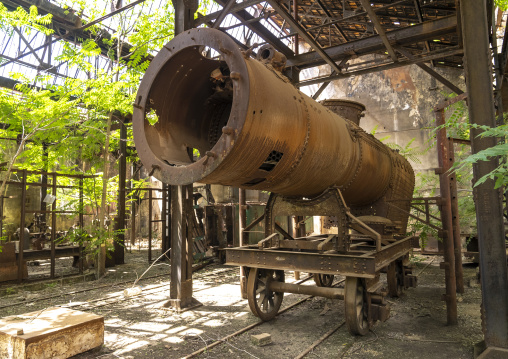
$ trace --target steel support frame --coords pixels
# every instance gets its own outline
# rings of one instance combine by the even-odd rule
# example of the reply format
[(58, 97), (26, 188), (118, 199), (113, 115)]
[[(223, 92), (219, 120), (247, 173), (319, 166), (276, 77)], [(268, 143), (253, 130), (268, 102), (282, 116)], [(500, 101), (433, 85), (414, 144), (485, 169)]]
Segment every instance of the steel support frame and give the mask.
[(391, 62), (386, 64), (354, 71), (348, 72), (337, 73), (334, 75), (316, 78), (300, 82), (295, 86), (299, 87), (308, 86), (336, 80), (346, 78), (355, 75), (355, 76), (364, 75), (369, 73), (382, 71), (386, 70), (433, 60), (450, 56), (462, 54), (463, 50), (458, 47), (454, 47), (454, 48), (443, 51), (445, 52), (438, 51), (410, 60), (401, 60), (397, 62)]
[(327, 64), (331, 66), (332, 70), (339, 72), (341, 71), (339, 67), (331, 58), (321, 47), (294, 18), (290, 15), (286, 9), (275, 0), (268, 0), (268, 2), (275, 11), (289, 24), (293, 27), (302, 38), (306, 41), (308, 45), (312, 47)]
[[(171, 186), (169, 191), (170, 193), (171, 208), (170, 229), (171, 243), (170, 262), (171, 267), (170, 282), (170, 297), (165, 306), (174, 308), (180, 312), (202, 305), (192, 295), (193, 290), (192, 275), (193, 251), (193, 222), (190, 216), (194, 216), (193, 203), (193, 184), (180, 186)], [(194, 14), (198, 7), (198, 0), (172, 0), (175, 11), (175, 35), (192, 28)]]
[(360, 0), (361, 3), (375, 27), (379, 36), (380, 36), (385, 46), (388, 53), (393, 61), (397, 63), (398, 59), (396, 53), (387, 37), (385, 32), (377, 16), (373, 10), (370, 4), (370, 0)]
[[(288, 58), (293, 57), (294, 53), (291, 49), (282, 42), (278, 37), (273, 34), (268, 29), (258, 22), (252, 23), (246, 23), (245, 25), (252, 31), (262, 38), (268, 43), (272, 45), (277, 50), (281, 52)], [(255, 18), (246, 11), (247, 10), (242, 9), (235, 11), (233, 7), (231, 14), (242, 22), (249, 21)], [(218, 4), (224, 7), (226, 4), (226, 0), (215, 0)]]
[[(508, 348), (508, 279), (506, 261), (506, 252), (502, 211), (502, 195), (500, 189), (494, 189), (494, 181), (490, 179), (474, 187), (473, 192), (475, 200), (479, 243), (479, 251), (482, 293), (482, 303), (484, 310), (484, 337), (486, 346)], [(461, 10), (462, 30), (465, 60), (465, 70), (467, 90), (469, 95), (468, 106), (470, 123), (496, 127), (492, 78), (492, 65), (488, 37), (487, 14), (487, 1), (482, 1), (461, 1)], [(480, 137), (482, 130), (471, 128), (472, 154), (496, 145), (496, 137)], [(483, 161), (473, 164), (474, 179), (477, 180), (497, 167), (498, 159), (494, 158), (487, 161)]]
[[(416, 65), (447, 87), (451, 90), (458, 95), (460, 95), (464, 93), (464, 91), (463, 91), (448, 80), (438, 73), (433, 69), (426, 65), (422, 63), (415, 63)], [(403, 55), (410, 60), (414, 60), (414, 56), (412, 56), (410, 52), (406, 49), (401, 48), (397, 48), (397, 52), (398, 51)]]
[(364, 278), (375, 278), (378, 272), (396, 259), (407, 254), (411, 250), (413, 237), (411, 236), (397, 241), (385, 247), (380, 251), (375, 251), (357, 254), (333, 254), (301, 252), (272, 249), (259, 249), (247, 247), (239, 248), (226, 248), (227, 265), (232, 265), (259, 268), (309, 272), (307, 273), (334, 274)]
[[(453, 15), (435, 20), (388, 32), (386, 35), (390, 43), (399, 46), (403, 46), (435, 38), (437, 36), (448, 34), (456, 31), (457, 25), (457, 18)], [(380, 36), (376, 35), (363, 39), (348, 42), (348, 43), (330, 47), (324, 50), (329, 57), (334, 61), (341, 60), (344, 56), (353, 54), (358, 56), (384, 50), (385, 46)], [(305, 68), (323, 65), (326, 63), (321, 57), (319, 53), (313, 51), (298, 55), (292, 58), (288, 58), (287, 66), (297, 66), (301, 68)]]

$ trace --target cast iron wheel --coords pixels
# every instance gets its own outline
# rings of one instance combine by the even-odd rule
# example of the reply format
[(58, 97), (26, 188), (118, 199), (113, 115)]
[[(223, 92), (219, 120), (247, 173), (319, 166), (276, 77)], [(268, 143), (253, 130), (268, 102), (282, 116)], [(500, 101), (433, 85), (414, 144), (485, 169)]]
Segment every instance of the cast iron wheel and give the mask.
[(347, 277), (345, 284), (345, 294), (344, 298), (345, 302), (345, 312), (346, 322), (349, 332), (353, 335), (366, 335), (369, 331), (369, 327), (366, 298), (366, 291), (362, 279), (354, 277)]
[(253, 314), (265, 321), (271, 320), (277, 313), (282, 303), (284, 292), (273, 292), (268, 289), (268, 282), (275, 281), (284, 282), (284, 271), (267, 269), (250, 268), (247, 284), (247, 293), (249, 306)]
[(403, 280), (403, 266), (401, 261), (394, 261), (388, 265), (387, 270), (387, 276), (388, 292), (391, 297), (400, 297), (402, 294), (404, 289)]
[(326, 274), (314, 274), (313, 277), (315, 282), (318, 287), (331, 287), (334, 279), (334, 275)]

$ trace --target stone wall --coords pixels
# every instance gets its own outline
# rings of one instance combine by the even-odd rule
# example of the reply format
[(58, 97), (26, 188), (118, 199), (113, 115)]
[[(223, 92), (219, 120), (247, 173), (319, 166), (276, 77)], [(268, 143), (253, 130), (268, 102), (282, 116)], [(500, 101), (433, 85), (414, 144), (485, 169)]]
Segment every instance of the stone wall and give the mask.
[[(346, 99), (360, 102), (366, 106), (365, 116), (360, 122), (360, 126), (369, 132), (376, 128), (375, 136), (379, 139), (390, 136), (384, 143), (395, 143), (403, 147), (414, 137), (412, 147), (424, 149), (432, 145), (431, 132), (435, 126), (433, 108), (437, 104), (446, 98), (451, 91), (415, 65), (411, 65), (394, 69), (333, 81), (320, 96), (317, 100), (332, 99)], [(425, 155), (420, 157), (421, 163), (411, 163), (417, 172), (432, 170), (437, 167), (437, 155), (434, 147)], [(450, 68), (437, 67), (435, 70), (460, 88), (465, 89), (463, 71)], [(316, 69), (303, 70), (301, 74), (301, 80), (329, 74), (329, 66), (323, 66)], [(306, 94), (312, 96), (320, 85), (313, 85), (300, 89)], [(362, 61), (366, 61), (366, 57), (362, 57)]]

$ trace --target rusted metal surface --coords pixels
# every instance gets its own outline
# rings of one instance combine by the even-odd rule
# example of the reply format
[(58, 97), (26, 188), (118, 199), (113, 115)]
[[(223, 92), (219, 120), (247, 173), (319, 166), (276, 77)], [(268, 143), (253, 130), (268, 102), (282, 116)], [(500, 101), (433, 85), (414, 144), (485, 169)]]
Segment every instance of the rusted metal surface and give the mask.
[(362, 104), (354, 101), (333, 99), (329, 99), (319, 102), (324, 106), (333, 112), (346, 119), (353, 122), (359, 126), (360, 119), (364, 116), (365, 106)]
[[(394, 184), (403, 197), (411, 196), (414, 182), (413, 171), (405, 159), (354, 124), (335, 114), (297, 90), (278, 72), (243, 54), (228, 36), (212, 29), (192, 29), (168, 43), (152, 62), (143, 79), (136, 100), (133, 123), (136, 146), (141, 159), (145, 166), (154, 170), (154, 176), (170, 184), (179, 185), (195, 182), (223, 184), (243, 188), (264, 190), (289, 196), (314, 196), (333, 186), (341, 186), (348, 205), (355, 206), (370, 205), (388, 193)], [(220, 61), (203, 57), (198, 50), (200, 46), (209, 46), (220, 53)], [(159, 121), (152, 126), (145, 117), (155, 111)], [(201, 155), (194, 163), (188, 154), (191, 149), (198, 149)], [(222, 75), (220, 81), (210, 77), (217, 68)]]
[[(450, 194), (452, 217), (453, 233), (454, 243), (455, 261), (456, 283), (456, 287), (457, 293), (464, 293), (464, 285), (462, 263), (462, 244), (459, 216), (458, 193), (456, 175), (455, 173), (451, 173), (448, 177), (450, 186)], [(448, 147), (449, 153), (448, 160), (451, 167), (455, 161), (454, 140), (450, 138), (448, 140), (449, 144)]]
[(274, 268), (286, 270), (297, 270), (311, 273), (332, 274), (338, 274), (366, 278), (376, 278), (376, 273), (393, 261), (409, 252), (412, 248), (411, 241), (413, 237), (408, 237), (383, 248), (379, 253), (375, 249), (370, 252), (355, 252), (348, 254), (311, 253), (283, 250), (289, 246), (290, 241), (280, 241), (281, 245), (280, 249), (270, 249), (260, 250), (255, 247), (232, 248), (228, 248), (226, 252), (227, 258), (227, 264), (270, 269)]
[[(446, 302), (447, 312), (447, 321), (448, 325), (457, 325), (456, 285), (455, 258), (451, 202), (449, 177), (448, 144), (445, 127), (437, 131), (437, 146), (439, 169), (435, 171), (439, 176), (441, 200), (440, 212), (443, 229), (441, 236), (443, 238), (444, 254), (444, 262), (440, 265), (445, 271), (446, 294), (443, 296)], [(437, 127), (445, 124), (445, 118), (444, 109), (436, 109), (435, 114)]]
[(269, 283), (268, 289), (275, 292), (279, 292), (299, 294), (304, 294), (324, 297), (334, 299), (344, 299), (344, 288), (336, 288), (318, 287), (306, 285), (293, 284), (281, 282), (276, 282), (274, 281)]
[[(246, 234), (243, 232), (246, 226), (247, 216), (246, 212), (247, 208), (246, 201), (246, 193), (245, 189), (239, 189), (239, 246), (242, 247), (248, 243), (248, 238), (246, 238)], [(246, 271), (245, 267), (240, 267), (240, 285), (242, 298), (245, 299), (247, 298), (247, 280)]]
[[(482, 295), (482, 299), (484, 310), (484, 336), (486, 345), (508, 348), (508, 276), (506, 268), (506, 251), (502, 210), (502, 197), (500, 189), (494, 189), (494, 180), (490, 179), (472, 188), (475, 202), (479, 243), (479, 249)], [(461, 1), (461, 17), (465, 59), (465, 72), (468, 95), (468, 103), (469, 119), (472, 124), (492, 127), (496, 127), (492, 78), (492, 62), (488, 34), (486, 1)], [(481, 136), (482, 128), (472, 128), (470, 136), (472, 144), (472, 154), (496, 145), (496, 137)], [(495, 169), (498, 165), (498, 158), (492, 158), (487, 161), (479, 161), (473, 165), (474, 180), (477, 180)]]

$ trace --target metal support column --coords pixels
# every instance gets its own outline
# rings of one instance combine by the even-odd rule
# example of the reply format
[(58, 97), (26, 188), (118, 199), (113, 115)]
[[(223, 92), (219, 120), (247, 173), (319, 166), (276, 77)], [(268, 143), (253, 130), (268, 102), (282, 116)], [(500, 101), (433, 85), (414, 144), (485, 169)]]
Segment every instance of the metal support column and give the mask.
[(43, 155), (43, 173), (41, 176), (41, 196), (40, 201), (41, 205), (40, 208), (42, 212), (43, 221), (46, 222), (46, 202), (44, 202), (44, 200), (47, 194), (47, 187), (48, 181), (47, 174), (49, 161), (48, 157), (49, 157), (48, 147), (49, 147), (47, 143), (43, 141), (42, 145)]
[[(51, 258), (50, 278), (55, 278), (55, 268), (56, 262), (55, 258), (56, 250), (55, 245), (56, 247), (55, 239), (56, 241), (56, 199), (52, 202), (51, 223)], [(52, 195), (56, 198), (57, 190), (57, 177), (56, 173), (53, 173), (52, 178)]]
[[(494, 180), (488, 180), (474, 188), (479, 245), (479, 252), (483, 306), (484, 312), (485, 342), (487, 346), (508, 348), (508, 279), (506, 261), (506, 255), (502, 211), (502, 198), (500, 189), (494, 189)], [(488, 37), (486, 1), (461, 1), (462, 32), (464, 46), (466, 83), (469, 96), (468, 104), (469, 116), (471, 124), (485, 125), (492, 127), (496, 126), (494, 105), (492, 75), (492, 62)], [(496, 144), (496, 139), (492, 137), (479, 137), (482, 129), (471, 129), (472, 152), (477, 153)], [(477, 180), (497, 167), (499, 159), (495, 158), (488, 161), (481, 161), (473, 165), (474, 180)]]
[[(444, 250), (444, 261), (441, 265), (445, 272), (446, 293), (444, 297), (447, 309), (447, 325), (457, 325), (457, 319), (456, 284), (455, 260), (451, 203), (449, 177), (449, 164), (447, 160), (448, 156), (448, 144), (445, 128), (441, 128), (437, 133), (437, 146), (439, 169), (435, 171), (439, 176), (441, 201), (440, 210), (443, 229), (442, 235)], [(436, 125), (441, 127), (445, 121), (444, 109), (435, 109)]]
[[(459, 212), (457, 182), (455, 173), (452, 173), (448, 176), (450, 188), (450, 195), (452, 216), (453, 234), (454, 241), (455, 261), (456, 283), (456, 289), (457, 293), (464, 293), (464, 286), (462, 262), (462, 242), (460, 234)], [(455, 161), (455, 155), (453, 138), (448, 138), (449, 143), (448, 147), (449, 155), (448, 157), (449, 167), (451, 167)]]
[(18, 260), (18, 283), (22, 283), (24, 272), (24, 263), (23, 256), (25, 237), (25, 231), (24, 233), (25, 225), (25, 221), (26, 207), (25, 209), (26, 201), (26, 191), (27, 171), (25, 168), (22, 173), (21, 188), (21, 198), (20, 229), (19, 251)]
[(152, 261), (152, 224), (153, 224), (152, 220), (153, 212), (152, 208), (153, 194), (153, 189), (149, 187), (148, 192), (148, 196), (149, 194), (148, 201), (148, 207), (149, 211), (148, 218), (148, 262), (151, 263)]
[(125, 124), (126, 120), (124, 116), (120, 125), (120, 142), (119, 147), (120, 151), (119, 166), (119, 189), (118, 194), (117, 215), (115, 219), (114, 227), (116, 239), (114, 242), (114, 250), (113, 255), (115, 265), (124, 264), (125, 252), (124, 254), (125, 242), (125, 232), (126, 198), (126, 177), (127, 165), (126, 161), (127, 151), (126, 149), (127, 131)]
[[(188, 220), (190, 215), (194, 215), (193, 210), (193, 184), (182, 186), (171, 186), (171, 225), (171, 251), (170, 255), (171, 267), (170, 299), (166, 306), (171, 306), (180, 311), (186, 310), (200, 305), (200, 303), (192, 297), (192, 273), (193, 251), (193, 238), (192, 221)], [(198, 6), (198, 0), (171, 0), (175, 9), (175, 36), (193, 27), (193, 18)]]
[(192, 297), (192, 274), (193, 252), (193, 235), (192, 222), (189, 217), (193, 214), (193, 204), (192, 200), (193, 188), (192, 184), (183, 186), (171, 186), (171, 250), (170, 254), (171, 268), (170, 299), (165, 305), (173, 307), (178, 311), (182, 311), (202, 305)]
[[(241, 247), (248, 244), (245, 236), (244, 229), (246, 226), (246, 208), (247, 210), (246, 201), (246, 189), (239, 189), (239, 246)], [(240, 283), (241, 295), (243, 299), (247, 299), (247, 279), (245, 271), (245, 267), (241, 266), (240, 269)]]
[[(84, 188), (84, 176), (80, 174), (79, 181), (79, 222), (80, 236), (82, 236), (83, 236), (84, 224), (84, 192), (83, 194)], [(83, 275), (83, 267), (84, 263), (83, 262), (84, 260), (83, 255), (84, 257), (83, 250), (83, 244), (82, 239), (84, 238), (82, 237), (81, 238), (79, 242), (79, 273)]]

